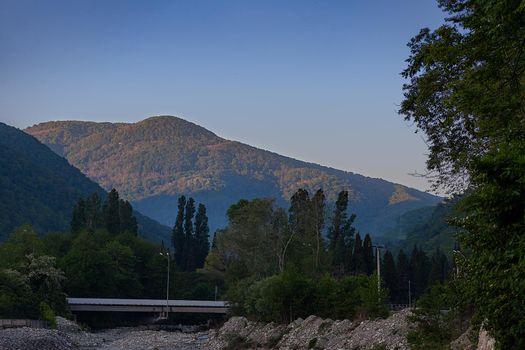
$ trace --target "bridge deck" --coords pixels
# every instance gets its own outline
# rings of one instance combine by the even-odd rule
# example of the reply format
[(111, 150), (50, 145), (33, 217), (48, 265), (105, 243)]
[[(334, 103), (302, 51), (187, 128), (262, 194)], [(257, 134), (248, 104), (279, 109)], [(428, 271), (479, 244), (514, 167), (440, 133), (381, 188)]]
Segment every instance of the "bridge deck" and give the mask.
[(228, 303), (224, 301), (181, 300), (143, 299), (122, 299), (100, 298), (66, 298), (72, 312), (78, 312), (86, 311), (97, 312), (144, 312), (151, 313), (162, 312), (199, 313), (214, 313), (225, 314), (228, 310)]

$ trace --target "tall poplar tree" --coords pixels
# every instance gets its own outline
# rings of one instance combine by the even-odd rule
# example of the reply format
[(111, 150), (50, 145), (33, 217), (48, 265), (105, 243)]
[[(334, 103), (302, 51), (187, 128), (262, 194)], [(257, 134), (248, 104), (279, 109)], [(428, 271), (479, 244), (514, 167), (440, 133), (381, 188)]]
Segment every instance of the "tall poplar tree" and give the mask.
[(121, 199), (119, 202), (119, 208), (120, 228), (120, 232), (128, 232), (137, 235), (138, 231), (138, 226), (136, 218), (133, 215), (133, 210), (131, 204), (127, 201)]
[(376, 263), (375, 264), (374, 254), (374, 250), (372, 246), (372, 242), (371, 238), (369, 234), (366, 234), (363, 243), (363, 257), (365, 268), (365, 274), (370, 275), (374, 272)]
[(71, 232), (76, 233), (86, 226), (86, 219), (85, 215), (86, 213), (86, 205), (85, 201), (81, 198), (80, 198), (75, 205), (73, 209), (71, 222), (70, 226)]
[(305, 272), (313, 274), (317, 271), (315, 254), (317, 245), (314, 225), (311, 211), (311, 207), (310, 195), (308, 191), (304, 189), (298, 189), (292, 196), (290, 201), (291, 203), (289, 210), (289, 222), (292, 233), (293, 241), (297, 244), (292, 244), (290, 254), (297, 263), (299, 268)]
[(436, 283), (442, 283), (449, 278), (450, 266), (447, 258), (445, 254), (438, 248), (437, 248), (435, 252), (432, 256), (430, 262), (431, 268), (430, 268), (428, 285), (432, 285)]
[(184, 253), (184, 244), (185, 240), (184, 227), (184, 222), (186, 202), (186, 198), (184, 195), (179, 197), (178, 202), (178, 207), (177, 214), (174, 226), (172, 232), (172, 244), (174, 248), (174, 255), (175, 261), (178, 266), (182, 268)]
[(315, 268), (318, 272), (319, 270), (321, 256), (324, 251), (324, 242), (322, 232), (325, 222), (325, 196), (323, 190), (319, 188), (316, 192), (311, 201), (311, 215), (313, 222), (314, 227), (315, 243)]
[(201, 202), (198, 206), (197, 213), (195, 217), (195, 260), (193, 264), (195, 268), (202, 268), (207, 255), (209, 251), (209, 233), (208, 218), (206, 214), (206, 207)]
[(393, 302), (396, 300), (396, 294), (398, 290), (398, 286), (399, 280), (398, 274), (396, 270), (395, 262), (392, 254), (388, 249), (383, 256), (381, 264), (381, 277), (384, 282), (385, 287), (389, 290), (390, 294), (390, 301)]
[(195, 203), (194, 199), (190, 197), (186, 203), (185, 211), (184, 216), (184, 235), (185, 239), (184, 244), (184, 256), (182, 264), (185, 271), (190, 271), (194, 269), (193, 265), (195, 260), (195, 244), (194, 227), (193, 220), (195, 213)]
[(402, 304), (409, 304), (408, 296), (409, 294), (408, 289), (410, 277), (410, 266), (408, 258), (402, 248), (398, 254), (396, 268), (397, 266), (398, 282), (397, 290), (395, 293), (395, 302)]
[(410, 280), (413, 282), (411, 283), (413, 290), (413, 297), (416, 298), (420, 296), (426, 289), (428, 285), (428, 275), (430, 271), (430, 263), (428, 257), (421, 248), (414, 246), (410, 258)]
[(117, 191), (113, 188), (110, 192), (104, 204), (103, 210), (104, 222), (104, 226), (109, 233), (116, 234), (120, 233), (120, 208), (119, 195)]
[(352, 269), (355, 274), (365, 274), (366, 272), (366, 266), (364, 258), (363, 244), (359, 231), (356, 235), (356, 236), (354, 244), (354, 248), (352, 258)]
[(100, 196), (95, 192), (85, 200), (85, 226), (89, 232), (93, 232), (102, 225), (102, 219), (103, 221), (102, 212), (102, 202)]
[(348, 198), (348, 191), (341, 191), (338, 195), (332, 219), (331, 225), (328, 232), (328, 237), (329, 241), (328, 248), (331, 258), (332, 272), (338, 277), (350, 272), (350, 265), (352, 254), (354, 236), (355, 230), (352, 226), (352, 224), (355, 219), (355, 214), (348, 218), (347, 214)]

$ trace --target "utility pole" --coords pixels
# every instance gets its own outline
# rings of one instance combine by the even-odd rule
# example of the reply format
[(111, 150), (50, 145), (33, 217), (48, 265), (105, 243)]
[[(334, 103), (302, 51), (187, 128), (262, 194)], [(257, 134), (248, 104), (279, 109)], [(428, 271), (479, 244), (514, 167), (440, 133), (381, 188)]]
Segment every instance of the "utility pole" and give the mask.
[(411, 282), (409, 279), (408, 284), (408, 303), (410, 309), (411, 307)]
[(166, 294), (166, 319), (168, 318), (169, 314), (169, 288), (170, 268), (170, 255), (168, 250), (166, 253), (159, 253), (160, 255), (165, 256), (166, 256), (168, 261), (167, 268), (167, 275)]
[(384, 248), (384, 246), (380, 245), (374, 245), (371, 247), (375, 247), (376, 249), (377, 270), (377, 274), (378, 292), (378, 297), (380, 293), (380, 249)]

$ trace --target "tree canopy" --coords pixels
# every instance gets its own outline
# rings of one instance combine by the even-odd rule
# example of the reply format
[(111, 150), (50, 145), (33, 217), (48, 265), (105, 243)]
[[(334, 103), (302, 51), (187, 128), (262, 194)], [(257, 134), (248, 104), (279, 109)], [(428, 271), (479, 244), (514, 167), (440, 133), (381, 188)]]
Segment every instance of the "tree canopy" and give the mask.
[(430, 152), (427, 162), (428, 171), (435, 179), (434, 185), (456, 193), (466, 189), (466, 195), (459, 205), (463, 212), (456, 219), (456, 224), (462, 228), (459, 238), (464, 247), (460, 277), (468, 281), (468, 293), (465, 293), (501, 349), (525, 349), (525, 263), (522, 258), (525, 245), (524, 229), (525, 225), (525, 101), (524, 94), (525, 72), (525, 4), (519, 0), (439, 0), (440, 7), (450, 15), (445, 24), (433, 31), (425, 28), (409, 42), (411, 54), (407, 61), (408, 66), (402, 74), (410, 81), (404, 86), (405, 97), (400, 112), (426, 134)]

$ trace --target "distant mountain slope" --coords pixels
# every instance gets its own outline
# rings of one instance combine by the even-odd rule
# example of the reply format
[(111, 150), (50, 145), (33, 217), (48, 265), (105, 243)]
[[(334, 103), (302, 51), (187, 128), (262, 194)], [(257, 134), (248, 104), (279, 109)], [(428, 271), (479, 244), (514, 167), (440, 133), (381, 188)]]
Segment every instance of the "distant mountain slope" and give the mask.
[[(70, 165), (67, 160), (59, 156), (33, 137), (13, 127), (0, 123), (0, 242), (16, 227), (22, 224), (29, 223), (39, 232), (44, 233), (69, 229), (70, 219), (72, 209), (78, 198), (96, 192), (103, 196), (107, 195), (105, 191), (98, 185), (89, 179), (77, 169)], [(140, 235), (158, 241), (163, 239), (169, 241), (170, 229), (136, 212)]]
[(448, 225), (448, 220), (452, 217), (457, 214), (454, 210), (457, 200), (453, 200), (438, 204), (430, 213), (429, 217), (425, 220), (414, 222), (411, 227), (407, 227), (406, 232), (406, 236), (404, 240), (400, 242), (400, 246), (407, 250), (412, 248), (415, 245), (419, 246), (428, 253), (432, 253), (438, 248), (447, 253), (451, 253), (457, 240), (455, 236), (459, 231), (458, 228)]
[(131, 200), (139, 210), (164, 224), (172, 224), (176, 214), (176, 199), (181, 194), (190, 195), (207, 205), (212, 228), (224, 225), (226, 208), (241, 198), (268, 197), (276, 198), (278, 204), (285, 205), (292, 194), (300, 187), (313, 191), (322, 187), (330, 200), (343, 188), (350, 191), (350, 210), (358, 215), (356, 225), (362, 230), (377, 236), (382, 234), (395, 225), (395, 220), (406, 211), (439, 202), (441, 198), (380, 179), (376, 179), (300, 161), (233, 141), (226, 140), (199, 126), (176, 117), (163, 116), (149, 118), (137, 123), (101, 123), (74, 121), (48, 122), (25, 129), (30, 133), (107, 189), (114, 187), (126, 198)]

